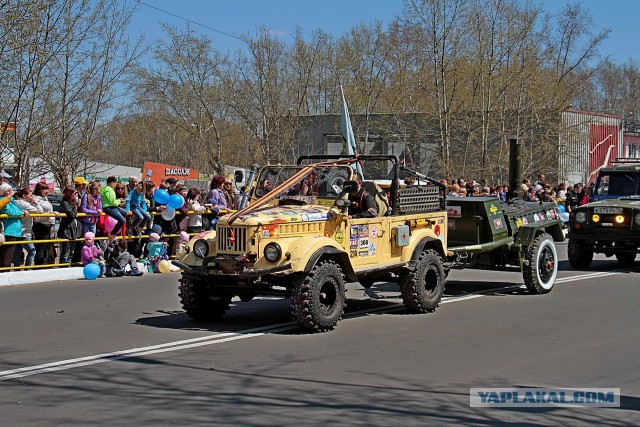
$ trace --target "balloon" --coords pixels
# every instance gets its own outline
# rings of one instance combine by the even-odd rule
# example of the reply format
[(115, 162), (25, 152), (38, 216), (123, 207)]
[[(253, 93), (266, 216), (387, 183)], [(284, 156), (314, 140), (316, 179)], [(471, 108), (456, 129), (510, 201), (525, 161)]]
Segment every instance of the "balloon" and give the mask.
[(88, 263), (83, 269), (83, 273), (84, 277), (88, 280), (93, 280), (97, 278), (100, 274), (100, 267), (98, 264), (94, 263)]
[(164, 189), (157, 189), (154, 193), (154, 199), (157, 203), (162, 204), (166, 204), (169, 200), (170, 196), (168, 192)]
[(178, 209), (182, 207), (184, 203), (184, 198), (179, 194), (174, 194), (169, 197), (168, 203), (167, 201), (167, 206), (172, 208), (174, 209)]
[(165, 260), (161, 260), (158, 264), (158, 270), (162, 273), (168, 273), (170, 270), (170, 266), (171, 268), (169, 261)]
[(556, 207), (559, 209), (560, 213), (564, 213), (565, 211), (565, 206), (561, 204)]
[(105, 225), (105, 229), (109, 234), (112, 231), (117, 223), (117, 220), (114, 218), (110, 216), (108, 216), (107, 219), (107, 221)]
[(570, 216), (568, 212), (563, 212), (562, 214), (561, 212), (560, 218), (562, 222), (568, 222)]
[(179, 235), (180, 236), (180, 240), (184, 241), (188, 241), (189, 240), (189, 236), (187, 232), (183, 231), (181, 231)]
[(163, 210), (161, 215), (163, 219), (167, 220), (168, 221), (172, 220), (175, 216), (175, 209), (170, 207), (168, 207), (164, 210)]
[(154, 224), (152, 228), (152, 232), (155, 233), (160, 234), (158, 235), (162, 234), (162, 227), (158, 224)]

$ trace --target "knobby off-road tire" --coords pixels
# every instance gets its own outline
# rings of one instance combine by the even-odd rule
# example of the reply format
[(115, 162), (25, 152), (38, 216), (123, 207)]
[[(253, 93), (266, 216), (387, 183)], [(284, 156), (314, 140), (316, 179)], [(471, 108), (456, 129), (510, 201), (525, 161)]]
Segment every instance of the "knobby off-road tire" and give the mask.
[(207, 289), (205, 280), (199, 278), (195, 275), (189, 273), (183, 272), (180, 280), (179, 295), (183, 308), (191, 318), (198, 320), (207, 320), (220, 319), (229, 308), (232, 295), (228, 293), (217, 291), (211, 291)]
[(634, 262), (636, 257), (636, 253), (616, 253), (615, 256), (619, 264), (620, 264), (625, 267), (631, 266)]
[(415, 270), (401, 273), (399, 282), (402, 298), (405, 305), (410, 311), (421, 313), (434, 312), (441, 301), (445, 285), (445, 274), (443, 268), (441, 259), (437, 252), (433, 250), (425, 250), (419, 256)]
[(573, 268), (587, 268), (590, 266), (593, 259), (593, 248), (588, 244), (585, 241), (579, 240), (570, 239), (568, 243), (568, 257), (570, 264)]
[(293, 316), (302, 328), (316, 332), (322, 332), (332, 330), (341, 318), (345, 307), (345, 277), (339, 265), (332, 261), (326, 260), (318, 263), (312, 269), (304, 278), (299, 279), (295, 286), (293, 294), (291, 308)]
[(541, 233), (525, 250), (525, 262), (523, 270), (523, 276), (525, 285), (530, 292), (537, 294), (543, 294), (551, 291), (555, 283), (558, 267), (558, 260), (556, 248), (551, 236), (546, 233)]

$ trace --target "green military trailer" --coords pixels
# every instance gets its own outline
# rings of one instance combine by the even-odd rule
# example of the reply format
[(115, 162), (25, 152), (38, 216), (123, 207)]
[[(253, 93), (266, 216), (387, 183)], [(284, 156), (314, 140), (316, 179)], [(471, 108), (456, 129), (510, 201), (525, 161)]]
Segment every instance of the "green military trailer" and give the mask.
[(524, 283), (530, 292), (540, 294), (549, 292), (554, 285), (557, 274), (557, 253), (554, 242), (564, 240), (564, 235), (561, 228), (560, 213), (555, 204), (550, 202), (545, 203), (527, 202), (517, 198), (505, 204), (496, 197), (449, 197), (446, 204), (448, 215), (448, 255), (443, 267), (450, 269), (470, 268), (507, 270), (513, 268), (519, 269), (523, 272)]

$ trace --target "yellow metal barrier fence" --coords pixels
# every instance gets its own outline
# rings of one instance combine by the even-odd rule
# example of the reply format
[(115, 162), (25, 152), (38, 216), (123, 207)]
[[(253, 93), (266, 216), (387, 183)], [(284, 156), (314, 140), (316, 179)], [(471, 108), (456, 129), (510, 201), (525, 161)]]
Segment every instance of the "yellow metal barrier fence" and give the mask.
[[(25, 265), (9, 267), (0, 267), (0, 272), (9, 271), (39, 269), (75, 266), (82, 266), (80, 262), (75, 263), (62, 263), (46, 264), (26, 266)], [(72, 242), (84, 242), (84, 237), (76, 239), (63, 239), (57, 238), (53, 239), (31, 240), (24, 240), (6, 241), (0, 245), (11, 245), (34, 244)], [(223, 209), (218, 212), (214, 212), (207, 210), (201, 212), (189, 211), (185, 214), (180, 211), (176, 211), (176, 216), (197, 214), (198, 215), (209, 216), (213, 214), (222, 215), (233, 211)], [(125, 237), (119, 236), (118, 239), (128, 240), (149, 239), (149, 234), (129, 235)], [(28, 216), (33, 218), (42, 217), (51, 217), (62, 218), (67, 216), (63, 213), (53, 214), (54, 213), (42, 214), (31, 214)], [(91, 217), (108, 216), (105, 212), (98, 214), (77, 213), (78, 218), (93, 216)], [(24, 215), (16, 216), (9, 216), (5, 214), (0, 214), (0, 220), (8, 218), (24, 218)], [(163, 238), (177, 238), (180, 234), (163, 234)], [(109, 237), (95, 237), (95, 241), (101, 241), (110, 240)], [(149, 212), (152, 216), (161, 215), (163, 212)], [(187, 233), (192, 237), (198, 233)], [(132, 216), (127, 213), (127, 217)], [(128, 226), (125, 223), (124, 227)], [(149, 229), (149, 224), (146, 228)]]

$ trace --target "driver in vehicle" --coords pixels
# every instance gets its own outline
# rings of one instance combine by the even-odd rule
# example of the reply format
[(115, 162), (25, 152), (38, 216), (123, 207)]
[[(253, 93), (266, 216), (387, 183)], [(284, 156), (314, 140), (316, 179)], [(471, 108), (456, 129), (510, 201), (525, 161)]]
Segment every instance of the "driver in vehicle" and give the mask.
[(377, 216), (377, 205), (372, 195), (362, 188), (362, 178), (359, 173), (356, 173), (352, 182), (358, 184), (352, 187), (353, 191), (348, 193), (348, 198), (351, 202), (348, 209), (348, 219), (359, 218), (372, 218)]

